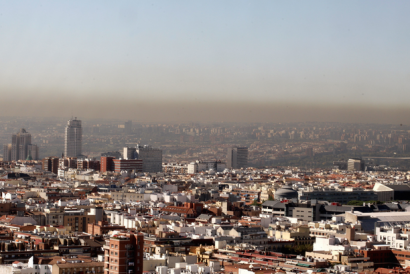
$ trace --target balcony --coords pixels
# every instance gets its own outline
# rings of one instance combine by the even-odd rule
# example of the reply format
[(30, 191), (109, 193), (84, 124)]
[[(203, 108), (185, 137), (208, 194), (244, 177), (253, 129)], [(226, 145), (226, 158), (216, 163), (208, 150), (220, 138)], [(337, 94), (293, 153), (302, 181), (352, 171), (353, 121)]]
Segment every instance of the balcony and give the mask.
[(372, 268), (374, 267), (374, 263), (372, 262), (362, 262), (358, 263), (350, 263), (348, 264), (351, 268), (356, 269), (363, 269)]
[(358, 262), (370, 260), (370, 258), (368, 257), (350, 257), (352, 258), (348, 258), (348, 261), (349, 263), (354, 262)]

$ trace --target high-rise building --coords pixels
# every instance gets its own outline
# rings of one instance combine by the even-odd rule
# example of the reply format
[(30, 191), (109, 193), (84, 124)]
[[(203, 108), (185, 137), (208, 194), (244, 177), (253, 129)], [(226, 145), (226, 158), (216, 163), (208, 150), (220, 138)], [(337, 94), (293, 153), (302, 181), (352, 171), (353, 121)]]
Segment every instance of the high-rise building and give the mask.
[(352, 158), (347, 161), (347, 170), (350, 171), (364, 171), (365, 169), (365, 164), (363, 160), (355, 158)]
[(12, 149), (11, 154), (12, 160), (26, 160), (28, 153), (28, 145), (31, 144), (31, 134), (27, 132), (23, 127), (17, 134), (13, 134), (12, 137)]
[(136, 153), (136, 148), (128, 147), (124, 147), (123, 150), (123, 158), (127, 160), (135, 159)]
[(143, 146), (139, 146), (139, 144), (136, 148), (136, 159), (142, 160), (143, 162), (143, 166), (142, 171), (145, 172), (161, 172), (162, 170), (162, 151), (161, 149), (153, 148), (150, 146), (145, 145)]
[(63, 169), (66, 168), (77, 168), (77, 161), (78, 161), (76, 157), (64, 157), (59, 159), (59, 168)]
[(3, 161), (11, 161), (11, 154), (12, 148), (12, 144), (6, 144), (8, 145), (3, 145)]
[(87, 170), (90, 169), (100, 171), (100, 163), (101, 162), (90, 159), (78, 159), (77, 162), (77, 169), (83, 169)]
[(227, 156), (227, 160), (226, 165), (227, 163), (227, 168), (239, 169), (240, 168), (246, 168), (248, 164), (248, 148), (246, 147), (231, 147), (233, 148), (228, 148)]
[(144, 237), (142, 234), (135, 234), (131, 233), (129, 234), (122, 234), (113, 236), (109, 239), (106, 240), (106, 244), (104, 247), (105, 257), (105, 269), (104, 274), (143, 274), (143, 269)]
[(104, 173), (105, 172), (110, 171), (114, 171), (114, 164), (113, 160), (115, 159), (114, 157), (102, 156), (100, 162), (100, 172)]
[(72, 119), (67, 122), (67, 125), (65, 129), (65, 145), (64, 156), (67, 157), (77, 157), (81, 156), (82, 152), (82, 133), (81, 120), (77, 120), (76, 116), (75, 119)]
[(39, 159), (39, 149), (37, 145), (31, 144), (29, 145), (28, 146), (28, 154), (26, 160), (35, 160)]
[(47, 157), (43, 159), (42, 168), (44, 171), (48, 171), (53, 173), (56, 174), (58, 173), (59, 163), (59, 158), (55, 157)]
[(131, 134), (132, 132), (132, 121), (130, 120), (124, 123), (124, 130), (125, 134)]
[(6, 161), (29, 160), (37, 160), (39, 156), (38, 149), (37, 145), (31, 144), (31, 134), (27, 132), (23, 127), (17, 134), (12, 134), (12, 143), (7, 145), (3, 145), (3, 159)]

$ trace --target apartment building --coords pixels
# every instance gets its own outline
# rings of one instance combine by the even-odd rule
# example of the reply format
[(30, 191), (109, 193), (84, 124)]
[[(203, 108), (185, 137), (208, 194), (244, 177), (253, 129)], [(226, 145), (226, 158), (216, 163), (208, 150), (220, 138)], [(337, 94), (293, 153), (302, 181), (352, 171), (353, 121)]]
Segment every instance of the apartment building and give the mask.
[(143, 262), (144, 242), (144, 238), (142, 234), (123, 234), (117, 235), (117, 234), (106, 240), (106, 244), (104, 247), (105, 252), (104, 267), (104, 274), (142, 274), (143, 270)]

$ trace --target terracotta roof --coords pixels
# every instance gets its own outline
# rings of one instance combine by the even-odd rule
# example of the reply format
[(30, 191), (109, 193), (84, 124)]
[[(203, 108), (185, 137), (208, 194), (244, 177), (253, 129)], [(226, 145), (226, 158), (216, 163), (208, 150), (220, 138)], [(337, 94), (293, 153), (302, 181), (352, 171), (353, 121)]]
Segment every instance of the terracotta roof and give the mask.
[(86, 262), (82, 263), (66, 263), (62, 264), (60, 263), (55, 266), (58, 266), (60, 268), (69, 268), (86, 267), (100, 267), (104, 266), (104, 262)]
[(191, 208), (180, 207), (174, 206), (169, 206), (162, 208), (161, 211), (174, 213), (187, 214), (191, 213), (192, 215), (194, 212), (195, 211)]
[(10, 222), (17, 216), (4, 215), (0, 217), (0, 222)]

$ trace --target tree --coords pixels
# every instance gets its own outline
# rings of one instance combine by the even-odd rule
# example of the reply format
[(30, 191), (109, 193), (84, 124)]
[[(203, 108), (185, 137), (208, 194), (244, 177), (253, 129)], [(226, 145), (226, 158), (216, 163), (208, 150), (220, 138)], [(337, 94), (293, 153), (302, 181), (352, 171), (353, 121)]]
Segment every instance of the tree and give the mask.
[(348, 202), (347, 205), (352, 205), (359, 206), (363, 205), (363, 201), (356, 200), (352, 200)]
[(377, 204), (379, 205), (384, 203), (382, 202), (377, 200), (363, 201), (356, 200), (352, 200), (348, 202), (347, 205), (349, 205), (362, 206), (364, 202), (365, 203), (368, 204), (368, 203), (373, 204)]
[(250, 205), (257, 206), (261, 207), (261, 204), (257, 202), (259, 201), (255, 200), (254, 200), (252, 204)]
[(284, 247), (283, 246), (282, 252), (285, 254), (293, 254), (306, 256), (305, 255), (306, 252), (311, 252), (313, 249), (313, 245), (311, 244), (304, 244), (302, 245), (295, 245), (297, 246), (292, 245), (288, 245)]

